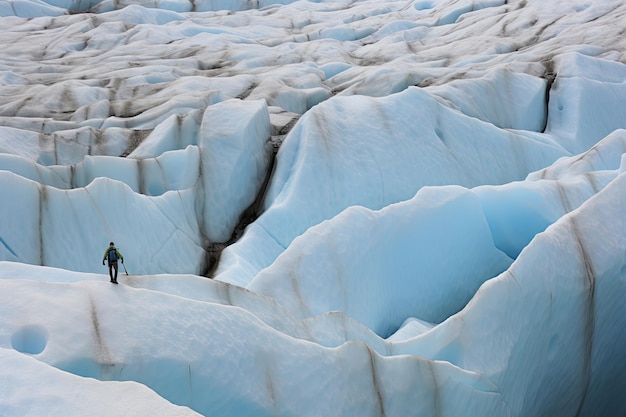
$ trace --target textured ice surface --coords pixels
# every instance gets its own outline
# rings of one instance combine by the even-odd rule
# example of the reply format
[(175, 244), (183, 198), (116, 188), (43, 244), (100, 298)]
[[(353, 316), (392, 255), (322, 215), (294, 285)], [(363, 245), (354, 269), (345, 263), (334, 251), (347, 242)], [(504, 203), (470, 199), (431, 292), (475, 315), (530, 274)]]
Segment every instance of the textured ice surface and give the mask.
[[(626, 414), (622, 383), (626, 375), (623, 295), (626, 289), (626, 111), (625, 4), (621, 1), (361, 1), (148, 1), (0, 0), (0, 414), (4, 416), (76, 415), (337, 416), (601, 416)], [(117, 287), (110, 284), (100, 257), (111, 239), (125, 256)]]

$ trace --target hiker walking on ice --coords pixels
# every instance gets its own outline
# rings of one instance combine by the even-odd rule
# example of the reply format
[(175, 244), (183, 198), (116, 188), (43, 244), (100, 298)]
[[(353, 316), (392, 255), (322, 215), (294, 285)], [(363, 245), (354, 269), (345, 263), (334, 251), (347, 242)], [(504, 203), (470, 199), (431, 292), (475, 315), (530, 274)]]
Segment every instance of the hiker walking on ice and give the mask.
[[(116, 247), (115, 248), (114, 242), (110, 242), (109, 246), (106, 250), (104, 254), (102, 264), (105, 265), (105, 260), (108, 260), (108, 264), (110, 279), (111, 283), (117, 284), (118, 268), (118, 259), (121, 259), (122, 264), (124, 263), (124, 259), (122, 255)], [(112, 273), (114, 269), (114, 274)]]

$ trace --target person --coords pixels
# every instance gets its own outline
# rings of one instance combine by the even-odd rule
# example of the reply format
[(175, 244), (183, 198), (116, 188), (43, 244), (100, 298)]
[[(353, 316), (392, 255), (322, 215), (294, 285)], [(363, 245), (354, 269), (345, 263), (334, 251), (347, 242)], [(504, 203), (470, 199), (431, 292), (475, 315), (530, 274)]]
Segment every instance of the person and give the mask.
[(106, 250), (101, 264), (105, 265), (105, 260), (108, 260), (108, 264), (110, 279), (110, 283), (118, 284), (117, 280), (118, 272), (118, 259), (120, 259), (122, 263), (124, 263), (124, 259), (122, 255), (116, 247), (115, 248), (114, 242), (110, 242), (109, 246)]

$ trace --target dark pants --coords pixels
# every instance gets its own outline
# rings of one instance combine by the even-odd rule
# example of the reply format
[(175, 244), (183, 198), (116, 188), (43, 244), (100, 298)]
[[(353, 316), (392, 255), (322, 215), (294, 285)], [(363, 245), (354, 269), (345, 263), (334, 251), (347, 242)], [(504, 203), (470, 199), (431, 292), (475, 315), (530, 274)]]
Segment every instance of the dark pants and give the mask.
[[(109, 274), (112, 281), (117, 281), (118, 271), (118, 262), (116, 261), (112, 261), (114, 262), (109, 262)], [(115, 272), (114, 276), (113, 274), (113, 269)]]

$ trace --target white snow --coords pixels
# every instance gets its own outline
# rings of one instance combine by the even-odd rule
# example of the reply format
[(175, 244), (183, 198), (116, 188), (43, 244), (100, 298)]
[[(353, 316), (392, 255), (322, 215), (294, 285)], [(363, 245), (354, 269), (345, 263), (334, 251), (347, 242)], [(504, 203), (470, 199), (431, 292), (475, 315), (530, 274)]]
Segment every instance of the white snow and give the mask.
[[(537, 0), (387, 1), (296, 0), (222, 1), (1, 0), (0, 11), (0, 416), (8, 416), (455, 416), (625, 416), (626, 318), (626, 39), (623, 35), (626, 4), (622, 0), (550, 2)], [(116, 286), (111, 284), (101, 255), (112, 240), (124, 256)]]

